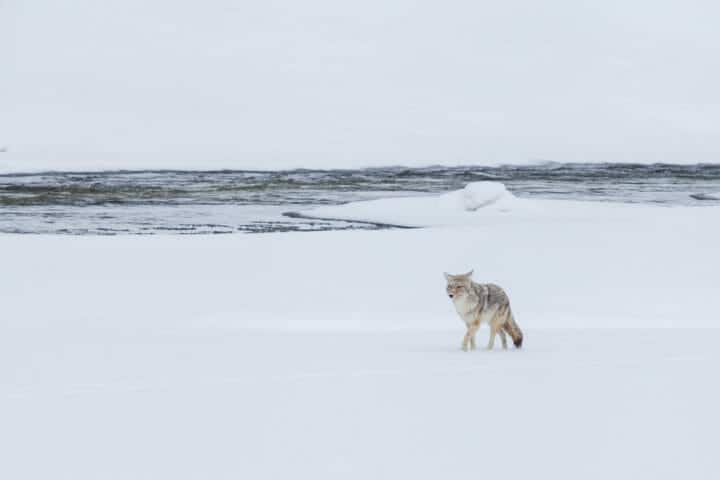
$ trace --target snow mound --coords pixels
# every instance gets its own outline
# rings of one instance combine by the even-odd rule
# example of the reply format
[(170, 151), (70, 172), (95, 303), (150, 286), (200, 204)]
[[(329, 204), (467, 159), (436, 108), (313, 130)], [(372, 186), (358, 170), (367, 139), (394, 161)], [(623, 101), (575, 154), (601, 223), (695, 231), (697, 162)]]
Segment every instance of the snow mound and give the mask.
[(588, 202), (548, 199), (527, 199), (515, 197), (500, 181), (482, 181), (468, 184), (462, 189), (435, 196), (398, 197), (348, 203), (343, 205), (323, 206), (294, 213), (308, 218), (356, 221), (407, 227), (485, 226), (512, 220), (537, 224), (544, 221), (562, 221), (591, 222), (601, 218), (611, 221), (633, 221), (639, 209), (644, 210), (650, 215), (657, 215), (657, 206), (644, 206), (618, 203)]
[(479, 209), (490, 205), (504, 199), (506, 200), (515, 198), (506, 188), (504, 184), (500, 182), (488, 181), (483, 182), (476, 182), (468, 184), (460, 193), (464, 210), (469, 211), (475, 211)]
[(520, 200), (510, 193), (502, 182), (488, 181), (469, 183), (465, 188), (436, 196), (400, 197), (348, 203), (343, 205), (325, 206), (300, 212), (302, 216), (325, 219), (338, 219), (414, 227), (461, 225), (469, 225), (480, 222), (489, 215), (504, 214), (513, 210), (530, 208), (531, 202)]

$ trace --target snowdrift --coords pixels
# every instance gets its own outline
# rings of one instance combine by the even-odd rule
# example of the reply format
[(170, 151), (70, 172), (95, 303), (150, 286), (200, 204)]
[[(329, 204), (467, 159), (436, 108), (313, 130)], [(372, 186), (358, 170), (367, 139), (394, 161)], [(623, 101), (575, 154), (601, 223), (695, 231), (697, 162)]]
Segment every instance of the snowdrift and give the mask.
[(653, 214), (658, 212), (657, 207), (636, 205), (554, 200), (532, 200), (517, 198), (500, 182), (484, 181), (471, 183), (461, 190), (446, 193), (441, 195), (392, 198), (364, 201), (332, 206), (324, 206), (299, 212), (299, 214), (309, 218), (351, 220), (410, 227), (465, 226), (486, 226), (493, 223), (507, 221), (511, 218), (515, 221), (535, 222), (550, 221), (586, 221), (590, 218), (614, 220), (625, 218), (634, 218), (640, 210)]
[(481, 214), (492, 214), (509, 212), (513, 210), (528, 209), (532, 208), (532, 203), (518, 199), (507, 190), (503, 183), (487, 181), (470, 183), (464, 189), (437, 196), (405, 197), (356, 202), (337, 206), (325, 206), (299, 212), (304, 216), (318, 218), (330, 218), (383, 223), (404, 226), (416, 227), (450, 225), (460, 225), (471, 223)]

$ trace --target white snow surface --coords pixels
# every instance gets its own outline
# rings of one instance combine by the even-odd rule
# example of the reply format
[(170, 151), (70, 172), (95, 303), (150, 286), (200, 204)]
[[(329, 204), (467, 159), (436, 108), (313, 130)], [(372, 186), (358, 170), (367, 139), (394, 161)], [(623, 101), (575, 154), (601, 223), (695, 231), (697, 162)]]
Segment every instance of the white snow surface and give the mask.
[[(0, 450), (0, 478), (26, 479), (229, 478), (443, 478), (448, 477), (637, 479), (716, 478), (714, 461), (720, 391), (715, 381), (718, 352), (720, 207), (658, 207), (513, 200), (497, 186), (469, 187), (473, 207), (492, 197), (498, 200), (472, 212), (455, 202), (457, 217), (479, 215), (478, 221), (423, 229), (214, 236), (93, 237), (0, 235)], [(460, 352), (464, 329), (445, 293), (442, 271), (463, 272), (473, 268), (476, 280), (497, 282), (507, 290), (526, 341), (521, 350)], [(386, 203), (389, 220), (418, 209)], [(466, 194), (456, 192), (437, 202), (440, 211)], [(503, 212), (496, 205), (509, 199), (518, 204)], [(480, 329), (478, 344), (486, 344), (487, 328)], [(430, 209), (431, 199), (401, 199), (416, 201)], [(439, 217), (433, 209), (423, 223)]]

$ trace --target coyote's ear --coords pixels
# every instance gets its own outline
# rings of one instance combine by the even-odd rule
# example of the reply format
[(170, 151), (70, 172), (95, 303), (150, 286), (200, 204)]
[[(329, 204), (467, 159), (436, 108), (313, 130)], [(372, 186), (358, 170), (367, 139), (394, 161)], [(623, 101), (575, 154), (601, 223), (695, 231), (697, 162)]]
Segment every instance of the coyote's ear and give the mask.
[(447, 281), (449, 281), (451, 276), (449, 276), (451, 275), (445, 272), (443, 272), (444, 275)]
[(472, 270), (467, 273), (463, 275), (464, 277), (471, 278), (473, 274), (474, 270)]

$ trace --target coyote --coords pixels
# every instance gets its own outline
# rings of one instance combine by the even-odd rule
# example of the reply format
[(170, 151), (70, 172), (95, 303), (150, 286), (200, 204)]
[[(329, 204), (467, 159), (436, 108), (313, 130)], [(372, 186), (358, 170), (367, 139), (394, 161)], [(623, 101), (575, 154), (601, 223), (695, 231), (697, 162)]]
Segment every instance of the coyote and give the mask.
[(475, 349), (475, 335), (482, 322), (488, 323), (491, 330), (487, 350), (493, 349), (496, 334), (500, 335), (503, 348), (507, 348), (506, 333), (510, 335), (516, 348), (520, 348), (523, 341), (523, 335), (515, 320), (510, 307), (509, 298), (502, 288), (494, 284), (479, 284), (472, 281), (473, 270), (465, 274), (457, 275), (444, 274), (447, 281), (447, 294), (453, 301), (456, 311), (467, 326), (467, 331), (462, 342), (462, 350)]

